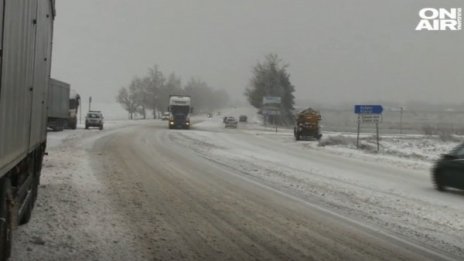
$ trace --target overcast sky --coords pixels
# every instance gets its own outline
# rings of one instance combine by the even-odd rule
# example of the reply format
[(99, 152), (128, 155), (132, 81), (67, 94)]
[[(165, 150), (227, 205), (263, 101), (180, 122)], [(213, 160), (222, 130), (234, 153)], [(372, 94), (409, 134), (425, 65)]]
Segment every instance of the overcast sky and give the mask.
[(292, 82), (295, 86), (297, 98), (330, 103), (371, 101), (378, 100), (403, 102), (411, 100), (428, 101), (436, 103), (464, 102), (464, 31), (431, 32), (414, 30), (419, 20), (418, 11), (425, 7), (464, 7), (464, 1), (382, 0), (183, 0), (58, 0), (55, 27), (52, 77), (68, 82), (86, 99), (91, 95), (95, 100), (104, 102), (113, 101), (118, 89), (128, 84), (135, 75), (143, 76), (148, 68), (156, 64), (165, 73), (175, 72), (182, 77), (184, 83), (191, 77), (200, 77), (213, 87), (226, 89), (231, 95), (242, 98), (244, 89), (248, 85), (253, 66), (269, 53), (276, 53), (288, 64)]

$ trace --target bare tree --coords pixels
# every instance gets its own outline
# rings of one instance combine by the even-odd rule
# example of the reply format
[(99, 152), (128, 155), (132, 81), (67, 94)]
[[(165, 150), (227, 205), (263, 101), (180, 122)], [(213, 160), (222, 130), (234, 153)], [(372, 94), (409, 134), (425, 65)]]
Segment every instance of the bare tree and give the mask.
[(158, 104), (161, 98), (160, 96), (160, 92), (163, 88), (166, 80), (163, 74), (158, 68), (158, 66), (154, 66), (154, 67), (149, 69), (149, 73), (148, 77), (144, 78), (143, 84), (145, 89), (146, 101), (145, 105), (149, 108), (153, 110), (153, 117), (156, 118), (156, 113), (159, 108)]
[(122, 87), (119, 91), (117, 96), (116, 97), (116, 101), (121, 104), (123, 108), (127, 111), (128, 111), (130, 119), (133, 119), (134, 113), (138, 112), (137, 111), (138, 106), (136, 101), (135, 101), (133, 96), (131, 96), (126, 88)]
[(169, 95), (188, 95), (192, 96), (192, 104), (196, 111), (203, 112), (209, 112), (227, 106), (229, 102), (229, 96), (225, 90), (216, 90), (208, 86), (206, 82), (197, 78), (192, 78), (183, 89), (182, 84), (182, 79), (172, 72), (167, 79), (157, 66), (155, 66), (149, 69), (148, 75), (141, 78), (135, 76), (127, 88), (121, 88), (117, 97), (117, 101), (130, 113), (130, 117), (133, 118), (133, 114), (139, 113), (146, 119), (146, 109), (153, 110), (153, 115), (155, 119), (158, 111), (165, 111), (168, 106)]
[(141, 79), (137, 77), (135, 77), (132, 81), (129, 87), (129, 97), (132, 97), (133, 101), (136, 105), (137, 109), (136, 108), (137, 113), (140, 113), (145, 120), (146, 118), (146, 112), (147, 96), (145, 92), (145, 79)]

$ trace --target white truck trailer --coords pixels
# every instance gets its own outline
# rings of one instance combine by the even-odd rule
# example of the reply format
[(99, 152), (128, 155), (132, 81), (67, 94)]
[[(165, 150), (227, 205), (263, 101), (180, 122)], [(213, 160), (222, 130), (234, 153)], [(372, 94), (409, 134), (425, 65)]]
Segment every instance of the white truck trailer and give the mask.
[(48, 108), (47, 112), (48, 116), (48, 127), (55, 131), (61, 131), (67, 126), (69, 117), (69, 107), (70, 93), (71, 89), (69, 84), (55, 79), (51, 78), (48, 90)]
[(47, 129), (47, 97), (50, 78), (53, 26), (55, 14), (55, 0), (0, 0), (0, 44), (1, 48), (0, 71), (0, 261), (7, 260), (10, 255), (13, 230), (16, 226), (27, 223), (30, 219), (33, 207), (37, 196), (43, 157), (45, 153)]

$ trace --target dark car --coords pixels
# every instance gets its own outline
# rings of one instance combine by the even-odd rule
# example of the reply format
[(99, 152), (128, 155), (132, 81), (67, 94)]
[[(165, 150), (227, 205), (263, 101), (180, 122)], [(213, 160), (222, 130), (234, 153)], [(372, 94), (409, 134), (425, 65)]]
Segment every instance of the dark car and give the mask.
[(247, 122), (247, 116), (245, 115), (240, 115), (239, 118), (239, 122)]
[(435, 184), (437, 190), (442, 191), (447, 187), (451, 187), (459, 189), (464, 189), (464, 142), (458, 146), (448, 153), (443, 155), (441, 159), (437, 161), (433, 169), (432, 174), (433, 181)]

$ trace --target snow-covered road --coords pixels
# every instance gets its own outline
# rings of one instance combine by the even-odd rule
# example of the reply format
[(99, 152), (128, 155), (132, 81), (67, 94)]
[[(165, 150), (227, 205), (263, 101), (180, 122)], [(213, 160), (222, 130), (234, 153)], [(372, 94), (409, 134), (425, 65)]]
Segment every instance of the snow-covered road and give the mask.
[(430, 178), (430, 162), (404, 159), (385, 155), (378, 155), (350, 150), (341, 150), (319, 147), (316, 142), (303, 142), (295, 143), (290, 133), (284, 131), (279, 133), (256, 131), (251, 128), (240, 131), (229, 130), (214, 132), (208, 130), (221, 129), (222, 125), (213, 120), (197, 125), (197, 131), (183, 133), (175, 139), (181, 144), (185, 144), (204, 157), (228, 167), (249, 178), (318, 205), (342, 215), (390, 233), (425, 244), (430, 248), (438, 248), (462, 257), (464, 253), (464, 228), (463, 193), (459, 191), (452, 191), (445, 193), (435, 191)]
[(52, 144), (44, 170), (43, 180), (37, 206), (31, 223), (16, 230), (13, 260), (61, 260), (65, 258), (104, 260), (176, 260), (181, 259), (214, 260), (233, 259), (324, 260), (343, 259), (354, 260), (393, 259), (416, 260), (449, 258), (464, 259), (464, 195), (460, 192), (439, 193), (433, 189), (429, 174), (430, 162), (364, 153), (347, 149), (320, 147), (314, 142), (294, 142), (288, 130), (276, 133), (252, 125), (242, 125), (236, 130), (224, 129), (219, 118), (211, 118), (196, 124), (192, 130), (168, 130), (163, 122), (143, 121), (135, 123), (116, 124), (103, 132), (79, 130), (71, 134), (55, 134), (49, 139)]

